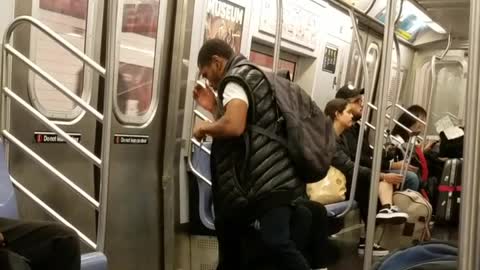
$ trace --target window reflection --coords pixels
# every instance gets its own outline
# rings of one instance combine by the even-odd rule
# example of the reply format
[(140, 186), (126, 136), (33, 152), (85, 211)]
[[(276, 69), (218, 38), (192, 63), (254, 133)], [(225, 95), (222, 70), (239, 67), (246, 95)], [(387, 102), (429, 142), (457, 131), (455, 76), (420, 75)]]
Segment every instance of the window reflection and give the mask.
[(430, 119), (429, 132), (433, 133), (435, 129), (433, 123), (435, 123), (439, 120), (447, 115), (453, 115), (454, 120), (460, 121), (463, 115), (461, 106), (462, 100), (465, 96), (466, 86), (466, 81), (464, 74), (463, 66), (457, 62), (445, 62), (441, 63), (437, 63), (436, 69), (437, 75), (436, 88), (433, 95)]
[[(40, 31), (33, 29), (31, 42), (32, 57), (39, 66), (76, 94), (81, 97), (83, 93), (83, 63), (77, 59), (62, 47)], [(39, 7), (34, 14), (34, 16), (79, 49), (85, 51), (85, 44), (86, 28), (88, 8), (88, 0), (39, 0)], [(33, 103), (42, 113), (52, 118), (68, 120), (68, 119), (74, 119), (81, 111), (73, 112), (77, 107), (73, 102), (40, 77), (31, 72), (32, 76), (31, 87)]]
[(143, 116), (148, 112), (151, 106), (153, 97), (153, 78), (157, 30), (158, 26), (159, 6), (159, 0), (155, 1), (143, 1), (143, 3), (127, 3), (123, 6), (122, 29), (120, 36), (120, 53), (118, 71), (117, 98), (117, 108), (120, 113), (119, 118), (125, 122), (138, 122), (138, 120), (131, 120), (139, 116)]
[[(250, 61), (260, 66), (265, 68), (267, 70), (271, 71), (273, 67), (273, 57), (269, 55), (259, 52), (251, 50), (250, 55)], [(296, 65), (296, 63), (295, 62), (282, 59), (279, 59), (279, 63), (278, 68), (280, 70), (287, 70), (291, 73), (289, 74), (293, 77), (291, 78), (293, 81), (295, 73)]]

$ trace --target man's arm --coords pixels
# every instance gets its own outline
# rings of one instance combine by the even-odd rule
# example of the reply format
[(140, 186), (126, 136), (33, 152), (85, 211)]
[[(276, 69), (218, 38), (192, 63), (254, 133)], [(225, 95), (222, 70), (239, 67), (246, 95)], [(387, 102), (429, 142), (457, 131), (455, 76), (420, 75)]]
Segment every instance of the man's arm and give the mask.
[(211, 123), (205, 122), (198, 124), (194, 131), (195, 138), (202, 140), (206, 135), (216, 138), (237, 137), (243, 134), (246, 128), (248, 105), (241, 100), (237, 99), (232, 99), (226, 106), (224, 115), (216, 121)]
[[(355, 162), (351, 159), (349, 154), (347, 153), (346, 146), (341, 143), (337, 143), (337, 149), (335, 154), (332, 160), (332, 164), (331, 165), (341, 171), (347, 178), (350, 182), (352, 180)], [(371, 169), (367, 167), (360, 165), (359, 170), (359, 174), (358, 178), (359, 182), (366, 181), (370, 182), (371, 174)]]
[(5, 239), (2, 233), (0, 231), (0, 247), (5, 246)]

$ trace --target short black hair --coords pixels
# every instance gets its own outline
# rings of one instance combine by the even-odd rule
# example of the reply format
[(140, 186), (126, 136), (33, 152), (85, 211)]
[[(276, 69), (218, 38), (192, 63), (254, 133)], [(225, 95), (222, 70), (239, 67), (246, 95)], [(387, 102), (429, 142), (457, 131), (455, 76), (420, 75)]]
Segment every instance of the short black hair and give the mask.
[(234, 52), (230, 45), (221, 39), (216, 38), (212, 39), (206, 41), (201, 48), (198, 55), (197, 63), (198, 67), (202, 67), (207, 65), (211, 63), (213, 55), (216, 55), (223, 58), (228, 60), (234, 56)]
[[(406, 127), (410, 128), (418, 121), (415, 119), (405, 112), (403, 112), (398, 119), (399, 124), (400, 123)], [(422, 107), (418, 105), (411, 105), (407, 110), (412, 114), (419, 118), (426, 118), (427, 114), (426, 110)], [(410, 134), (399, 125), (397, 123), (397, 126), (396, 124), (391, 132), (391, 135), (399, 135), (404, 141), (408, 141), (409, 137), (410, 139)]]
[(336, 117), (336, 112), (341, 113), (346, 109), (348, 105), (348, 101), (344, 99), (338, 98), (337, 98), (328, 102), (325, 108), (324, 113), (333, 121), (334, 121)]

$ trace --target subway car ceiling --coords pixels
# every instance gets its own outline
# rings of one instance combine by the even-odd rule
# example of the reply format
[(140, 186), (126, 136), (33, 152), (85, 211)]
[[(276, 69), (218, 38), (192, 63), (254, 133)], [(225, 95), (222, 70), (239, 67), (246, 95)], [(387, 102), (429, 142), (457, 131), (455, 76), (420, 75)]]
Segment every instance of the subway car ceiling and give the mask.
[[(468, 40), (469, 28), (468, 20), (469, 16), (469, 0), (404, 0), (402, 6), (402, 14), (398, 21), (397, 30), (397, 34), (403, 44), (414, 47), (422, 47), (422, 45), (438, 41), (446, 40), (447, 34), (451, 34), (452, 38), (458, 41)], [(383, 35), (383, 18), (387, 0), (335, 0), (329, 2), (334, 6), (343, 9), (353, 8), (361, 26), (365, 26)]]

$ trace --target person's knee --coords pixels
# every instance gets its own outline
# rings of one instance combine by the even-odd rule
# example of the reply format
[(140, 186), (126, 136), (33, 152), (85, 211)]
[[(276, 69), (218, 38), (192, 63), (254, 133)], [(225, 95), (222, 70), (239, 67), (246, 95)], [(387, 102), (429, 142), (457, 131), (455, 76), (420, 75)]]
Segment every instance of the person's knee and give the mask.
[(54, 237), (55, 245), (57, 250), (64, 253), (75, 254), (80, 254), (80, 244), (78, 235), (75, 231), (70, 228), (60, 224), (55, 224), (51, 223), (53, 224), (48, 225), (48, 230), (51, 231)]
[(405, 181), (405, 188), (408, 188), (414, 190), (418, 190), (420, 185), (420, 180), (417, 174), (416, 174), (412, 172), (408, 171), (406, 175)]

